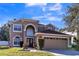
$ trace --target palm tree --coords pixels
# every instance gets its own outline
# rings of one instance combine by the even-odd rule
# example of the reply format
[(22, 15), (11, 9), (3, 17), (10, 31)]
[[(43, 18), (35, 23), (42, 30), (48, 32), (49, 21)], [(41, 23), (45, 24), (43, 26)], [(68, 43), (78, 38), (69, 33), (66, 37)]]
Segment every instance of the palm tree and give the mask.
[[(79, 42), (79, 4), (71, 4), (66, 10), (66, 12), (63, 19), (65, 22), (67, 30), (70, 31), (74, 32), (75, 30), (77, 33), (77, 38)], [(78, 44), (77, 45), (79, 46), (79, 43), (77, 41)]]

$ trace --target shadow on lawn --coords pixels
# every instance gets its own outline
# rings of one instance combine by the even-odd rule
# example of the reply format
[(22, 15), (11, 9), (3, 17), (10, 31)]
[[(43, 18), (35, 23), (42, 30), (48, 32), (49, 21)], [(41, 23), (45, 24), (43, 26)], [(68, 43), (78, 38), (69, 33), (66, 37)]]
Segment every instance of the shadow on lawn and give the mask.
[(9, 49), (9, 47), (4, 46), (0, 46), (0, 50), (5, 49)]

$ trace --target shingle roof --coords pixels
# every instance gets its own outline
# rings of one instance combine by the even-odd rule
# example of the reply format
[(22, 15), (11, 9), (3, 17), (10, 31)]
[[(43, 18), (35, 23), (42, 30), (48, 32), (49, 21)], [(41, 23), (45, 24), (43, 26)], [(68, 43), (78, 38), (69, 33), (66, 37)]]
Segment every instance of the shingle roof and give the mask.
[(38, 32), (44, 33), (55, 34), (57, 34), (68, 35), (68, 34), (63, 33), (53, 30), (43, 30), (45, 31), (40, 31)]

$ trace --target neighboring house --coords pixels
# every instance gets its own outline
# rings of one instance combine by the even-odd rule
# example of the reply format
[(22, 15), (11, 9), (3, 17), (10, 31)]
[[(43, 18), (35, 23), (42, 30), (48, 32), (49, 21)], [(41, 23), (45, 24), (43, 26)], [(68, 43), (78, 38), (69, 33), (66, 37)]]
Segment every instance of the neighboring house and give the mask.
[(52, 49), (53, 48), (57, 49), (61, 48), (59, 49), (66, 48), (67, 48), (70, 43), (70, 38), (69, 40), (70, 36), (69, 35), (62, 33), (61, 33), (57, 31), (54, 30), (56, 29), (52, 26), (40, 24), (39, 23), (37, 20), (25, 19), (21, 19), (19, 20), (11, 21), (9, 22), (10, 26), (10, 30), (9, 28), (10, 34), (10, 44), (8, 45), (13, 46), (20, 46), (20, 42), (22, 41), (24, 43), (22, 44), (27, 43), (28, 48), (29, 47), (34, 47), (35, 45), (38, 49), (39, 45), (39, 42), (40, 44), (39, 40), (43, 40), (44, 42), (43, 49)]
[(75, 39), (77, 35), (77, 34), (76, 30), (75, 32), (69, 32), (65, 30), (65, 31), (62, 32), (70, 35), (71, 35), (71, 39), (70, 37), (71, 41), (71, 45), (74, 45), (72, 44), (76, 45), (76, 41), (75, 43), (76, 39)]

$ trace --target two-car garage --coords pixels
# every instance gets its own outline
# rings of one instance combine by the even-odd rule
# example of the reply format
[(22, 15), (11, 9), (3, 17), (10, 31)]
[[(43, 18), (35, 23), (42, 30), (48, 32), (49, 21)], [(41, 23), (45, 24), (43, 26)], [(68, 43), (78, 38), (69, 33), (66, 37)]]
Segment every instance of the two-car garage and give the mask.
[(46, 39), (45, 37), (44, 42), (44, 49), (60, 49), (67, 48), (68, 44), (67, 46), (68, 42), (66, 38), (48, 38)]
[(40, 39), (44, 40), (43, 49), (66, 49), (68, 46), (70, 42), (69, 43), (70, 38), (69, 40), (70, 36), (69, 35), (61, 33), (52, 34), (46, 33), (36, 33), (37, 39), (38, 40), (42, 40)]

